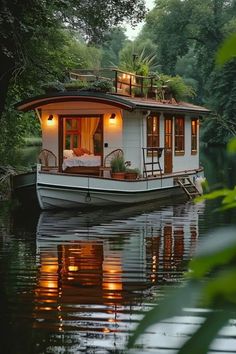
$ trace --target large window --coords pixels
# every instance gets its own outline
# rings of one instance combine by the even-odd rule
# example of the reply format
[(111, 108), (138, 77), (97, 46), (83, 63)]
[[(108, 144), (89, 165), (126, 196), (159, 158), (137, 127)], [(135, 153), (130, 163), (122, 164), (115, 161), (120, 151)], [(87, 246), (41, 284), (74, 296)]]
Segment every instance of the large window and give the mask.
[(87, 151), (88, 151), (97, 155), (102, 154), (103, 141), (103, 131), (102, 116), (79, 116), (77, 117), (69, 117), (64, 119), (64, 140), (63, 149), (67, 149), (71, 150), (75, 148), (82, 148)]
[(175, 120), (175, 154), (178, 155), (183, 155), (184, 153), (185, 147), (184, 143), (185, 139), (185, 121), (183, 117), (176, 117)]
[(197, 131), (198, 127), (198, 119), (195, 118), (191, 120), (191, 154), (197, 154), (197, 141), (198, 139), (197, 140), (198, 129)]
[(160, 135), (159, 128), (159, 117), (155, 115), (152, 116), (148, 116), (147, 119), (147, 147), (159, 147), (159, 133)]

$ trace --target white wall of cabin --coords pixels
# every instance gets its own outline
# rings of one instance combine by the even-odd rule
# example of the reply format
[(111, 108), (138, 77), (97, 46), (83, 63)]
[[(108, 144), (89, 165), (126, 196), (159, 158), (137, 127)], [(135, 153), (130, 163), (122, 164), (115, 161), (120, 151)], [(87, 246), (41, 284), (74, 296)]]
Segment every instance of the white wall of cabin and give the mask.
[[(140, 111), (136, 111), (130, 112), (121, 110), (105, 104), (89, 102), (60, 102), (46, 105), (42, 107), (42, 134), (43, 148), (50, 150), (58, 157), (58, 119), (59, 115), (83, 115), (102, 114), (104, 117), (104, 126), (103, 139), (104, 145), (107, 144), (107, 147), (103, 146), (104, 156), (113, 150), (120, 148), (124, 149), (125, 160), (131, 161), (131, 168), (139, 168), (141, 172), (143, 168), (142, 147), (147, 147), (147, 128), (146, 119), (148, 112)], [(174, 149), (174, 119), (173, 123), (173, 172), (185, 171), (186, 170), (195, 169), (199, 167), (199, 125), (198, 128), (198, 145), (197, 154), (191, 155), (191, 116), (185, 116), (185, 154), (180, 156), (175, 156)], [(160, 147), (164, 147), (164, 115), (159, 113), (160, 119)], [(54, 124), (50, 126), (46, 125), (49, 114), (53, 114), (54, 120)], [(109, 118), (112, 113), (116, 113), (116, 117), (112, 124)], [(164, 152), (159, 162), (164, 170)]]

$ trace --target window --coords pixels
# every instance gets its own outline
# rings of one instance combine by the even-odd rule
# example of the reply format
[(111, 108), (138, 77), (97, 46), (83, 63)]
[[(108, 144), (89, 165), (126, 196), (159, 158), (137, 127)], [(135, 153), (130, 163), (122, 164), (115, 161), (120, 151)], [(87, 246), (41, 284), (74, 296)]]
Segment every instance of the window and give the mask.
[(176, 117), (175, 120), (175, 154), (178, 155), (183, 155), (184, 153), (185, 146), (184, 143), (185, 138), (184, 134), (185, 128), (185, 121), (183, 117)]
[(198, 119), (195, 118), (191, 120), (191, 154), (197, 154), (197, 131), (198, 123)]
[(157, 116), (148, 116), (147, 119), (147, 147), (159, 147), (159, 117)]
[(81, 122), (79, 119), (73, 118), (66, 118), (65, 121), (65, 137), (64, 148), (67, 149), (71, 149), (75, 148), (80, 147), (81, 143)]

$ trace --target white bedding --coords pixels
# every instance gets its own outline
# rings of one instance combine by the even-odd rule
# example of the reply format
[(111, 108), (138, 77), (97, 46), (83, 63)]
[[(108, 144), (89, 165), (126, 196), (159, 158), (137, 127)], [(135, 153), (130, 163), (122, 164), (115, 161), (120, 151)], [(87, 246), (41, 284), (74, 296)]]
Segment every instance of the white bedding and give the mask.
[(64, 159), (62, 166), (63, 171), (64, 170), (68, 167), (84, 166), (88, 166), (93, 167), (102, 165), (101, 164), (101, 156), (89, 155), (85, 154), (81, 156), (76, 156), (72, 158), (68, 158)]

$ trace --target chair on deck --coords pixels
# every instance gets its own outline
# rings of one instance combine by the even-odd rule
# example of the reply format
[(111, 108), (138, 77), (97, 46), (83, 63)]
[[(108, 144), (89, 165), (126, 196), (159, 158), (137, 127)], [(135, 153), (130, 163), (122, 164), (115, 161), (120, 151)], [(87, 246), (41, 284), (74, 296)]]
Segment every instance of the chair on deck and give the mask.
[[(105, 176), (110, 177), (111, 175), (111, 160), (115, 157), (123, 157), (124, 154), (122, 149), (118, 149), (114, 150), (105, 156), (103, 166), (102, 165), (99, 169), (99, 175), (105, 177)], [(108, 173), (103, 173), (106, 172)]]
[(57, 158), (55, 154), (51, 151), (47, 149), (42, 149), (38, 156), (38, 161), (42, 166), (42, 170), (47, 171), (54, 170), (58, 168), (57, 163)]

